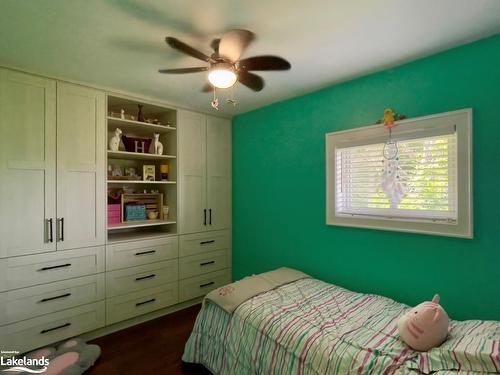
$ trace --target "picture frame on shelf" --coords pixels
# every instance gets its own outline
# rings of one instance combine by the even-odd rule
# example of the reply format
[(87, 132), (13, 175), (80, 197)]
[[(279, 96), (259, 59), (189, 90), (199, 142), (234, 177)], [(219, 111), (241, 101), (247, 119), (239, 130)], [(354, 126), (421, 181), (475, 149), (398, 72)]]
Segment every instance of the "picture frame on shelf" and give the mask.
[(146, 181), (155, 181), (155, 165), (143, 165), (143, 180)]

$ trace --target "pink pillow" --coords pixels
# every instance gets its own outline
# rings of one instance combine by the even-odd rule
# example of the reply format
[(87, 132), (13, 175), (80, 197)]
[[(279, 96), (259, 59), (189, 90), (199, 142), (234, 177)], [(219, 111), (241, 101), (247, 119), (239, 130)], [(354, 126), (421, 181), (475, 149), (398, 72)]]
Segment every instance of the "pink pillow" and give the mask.
[(448, 334), (449, 326), (449, 319), (447, 314), (443, 308), (439, 305), (439, 295), (435, 295), (432, 301), (428, 301), (420, 304), (405, 313), (400, 319), (398, 323), (398, 327), (401, 338), (406, 344), (415, 350), (420, 351), (427, 351), (434, 347), (438, 346), (444, 342)]

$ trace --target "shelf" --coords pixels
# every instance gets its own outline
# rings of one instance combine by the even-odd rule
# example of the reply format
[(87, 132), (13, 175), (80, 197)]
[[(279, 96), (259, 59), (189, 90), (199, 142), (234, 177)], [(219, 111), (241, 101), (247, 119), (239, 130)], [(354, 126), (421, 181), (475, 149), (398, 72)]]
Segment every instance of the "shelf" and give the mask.
[(172, 224), (176, 224), (176, 221), (168, 220), (147, 220), (143, 221), (132, 221), (118, 224), (114, 224), (108, 225), (107, 229), (111, 231), (112, 230), (129, 229), (134, 228), (138, 228), (155, 226)]
[(110, 232), (108, 235), (107, 244), (111, 244), (123, 242), (161, 238), (176, 235), (176, 232), (158, 232), (136, 231), (129, 231), (127, 232)]
[(157, 160), (174, 159), (177, 157), (173, 155), (158, 155), (146, 153), (142, 153), (122, 151), (112, 151), (108, 150), (107, 155), (108, 153), (108, 158), (115, 159), (138, 160)]
[(176, 181), (153, 181), (133, 180), (107, 180), (108, 184), (163, 184), (167, 185), (176, 184)]
[(122, 119), (108, 116), (108, 128), (110, 125), (118, 127), (123, 131), (131, 131), (143, 133), (147, 134), (158, 133), (165, 133), (177, 130), (176, 128), (170, 126), (153, 124), (131, 120)]

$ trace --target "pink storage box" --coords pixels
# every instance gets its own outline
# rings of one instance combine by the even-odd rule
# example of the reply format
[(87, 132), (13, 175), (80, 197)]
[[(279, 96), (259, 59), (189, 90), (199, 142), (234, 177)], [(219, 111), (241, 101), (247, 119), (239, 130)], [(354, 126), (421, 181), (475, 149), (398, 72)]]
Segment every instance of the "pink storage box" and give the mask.
[(117, 224), (121, 223), (121, 205), (119, 204), (108, 204), (108, 216), (107, 214), (108, 220), (108, 224)]

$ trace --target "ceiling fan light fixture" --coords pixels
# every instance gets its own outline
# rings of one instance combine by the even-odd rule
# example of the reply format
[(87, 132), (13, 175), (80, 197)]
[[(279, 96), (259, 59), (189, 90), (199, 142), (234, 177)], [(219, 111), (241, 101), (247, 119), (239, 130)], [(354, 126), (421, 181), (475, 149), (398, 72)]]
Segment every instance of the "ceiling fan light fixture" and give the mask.
[(208, 80), (213, 86), (217, 88), (224, 89), (228, 88), (234, 85), (237, 80), (237, 76), (232, 65), (228, 63), (218, 63), (211, 66), (208, 76)]

